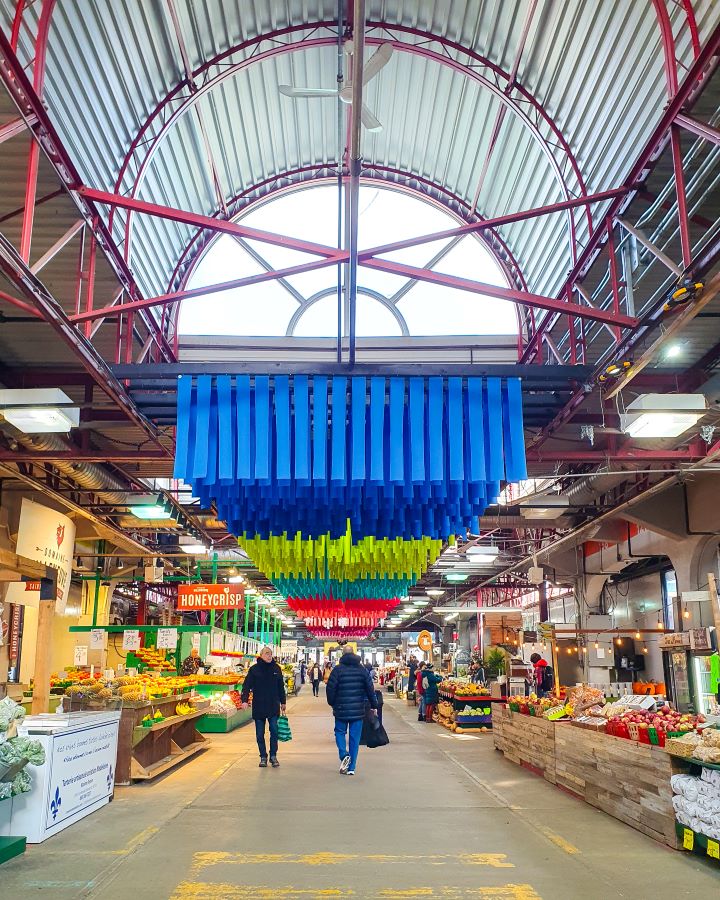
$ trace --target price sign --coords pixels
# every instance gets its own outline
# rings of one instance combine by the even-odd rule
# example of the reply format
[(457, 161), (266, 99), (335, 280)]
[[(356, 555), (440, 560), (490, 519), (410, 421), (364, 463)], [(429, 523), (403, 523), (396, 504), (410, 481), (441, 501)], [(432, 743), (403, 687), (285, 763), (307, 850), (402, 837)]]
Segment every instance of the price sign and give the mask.
[(88, 647), (84, 645), (80, 646), (76, 646), (74, 649), (74, 665), (79, 666), (83, 666), (87, 665), (88, 653)]
[(159, 628), (157, 634), (157, 649), (176, 649), (178, 641), (178, 633), (176, 628)]
[(685, 828), (683, 834), (683, 847), (688, 850), (692, 850), (694, 846), (694, 833), (691, 829)]
[(712, 839), (708, 839), (707, 848), (707, 855), (716, 859), (720, 859), (720, 843)]
[(134, 651), (140, 649), (140, 634), (139, 630), (128, 630), (123, 632), (123, 636), (122, 649), (126, 651)]
[(191, 645), (193, 649), (197, 649), (199, 652), (200, 646), (200, 641), (201, 635), (198, 633), (193, 633), (191, 636)]
[(90, 641), (89, 646), (91, 650), (103, 650), (106, 646), (106, 632), (102, 629), (92, 629), (90, 632)]

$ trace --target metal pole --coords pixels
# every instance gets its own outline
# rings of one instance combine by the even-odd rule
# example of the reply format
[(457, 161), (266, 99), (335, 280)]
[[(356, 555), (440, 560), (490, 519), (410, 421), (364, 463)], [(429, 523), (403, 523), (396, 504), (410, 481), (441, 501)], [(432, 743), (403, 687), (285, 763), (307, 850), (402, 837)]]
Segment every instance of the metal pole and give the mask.
[(679, 224), (684, 268), (689, 268), (692, 262), (692, 251), (688, 220), (688, 215), (680, 136), (680, 130), (678, 126), (673, 124), (670, 129), (671, 146), (677, 198)]
[[(217, 584), (218, 566), (218, 556), (216, 552), (213, 555), (211, 571), (211, 579), (213, 584)], [(216, 613), (212, 610), (211, 617), (211, 624), (214, 628), (216, 624)]]
[(352, 367), (355, 361), (356, 316), (357, 306), (358, 229), (359, 221), (359, 198), (361, 159), (361, 127), (365, 33), (365, 0), (354, 0), (353, 15), (353, 70), (352, 93), (350, 157), (350, 175), (348, 193), (348, 200), (350, 212), (349, 243), (349, 265), (348, 269), (349, 289), (349, 362)]
[[(341, 251), (343, 247), (343, 128), (343, 104), (338, 96), (337, 105), (337, 163), (338, 171), (337, 176), (338, 198), (337, 247)], [(342, 363), (342, 329), (343, 295), (342, 280), (343, 264), (339, 262), (337, 266), (337, 362)], [(341, 88), (344, 77), (343, 28), (343, 0), (338, 0), (338, 67), (337, 76), (338, 92)]]
[(249, 619), (250, 611), (250, 603), (253, 602), (249, 600), (245, 602), (245, 609), (244, 622), (243, 635), (246, 639), (248, 636)]

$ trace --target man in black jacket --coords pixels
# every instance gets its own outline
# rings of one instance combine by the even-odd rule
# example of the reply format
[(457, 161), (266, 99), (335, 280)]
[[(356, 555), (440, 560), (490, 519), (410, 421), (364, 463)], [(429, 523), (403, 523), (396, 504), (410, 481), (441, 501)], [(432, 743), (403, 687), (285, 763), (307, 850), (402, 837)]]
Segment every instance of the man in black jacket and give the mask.
[(260, 767), (267, 767), (268, 756), (265, 738), (265, 727), (268, 722), (270, 737), (270, 762), (273, 768), (280, 767), (277, 759), (278, 741), (278, 716), (285, 713), (286, 705), (286, 694), (283, 675), (279, 665), (274, 661), (271, 647), (265, 645), (255, 664), (251, 666), (244, 682), (241, 697), (243, 708), (247, 708), (249, 696), (252, 690), (252, 716), (255, 722), (257, 743), (260, 755)]
[[(339, 663), (332, 671), (328, 680), (326, 692), (328, 703), (332, 706), (335, 718), (335, 737), (340, 759), (340, 773), (354, 776), (366, 705), (368, 702), (372, 710), (377, 711), (377, 702), (374, 686), (370, 675), (362, 665), (360, 657), (353, 653), (351, 647), (345, 647)], [(349, 749), (346, 741), (349, 731)]]

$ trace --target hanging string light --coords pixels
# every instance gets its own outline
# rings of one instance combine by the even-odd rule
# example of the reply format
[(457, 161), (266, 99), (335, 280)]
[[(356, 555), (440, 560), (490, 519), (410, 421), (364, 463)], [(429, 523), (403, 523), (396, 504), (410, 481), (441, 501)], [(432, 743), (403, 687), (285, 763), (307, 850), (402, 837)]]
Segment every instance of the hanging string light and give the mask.
[(641, 634), (638, 628), (635, 633), (635, 639), (640, 640), (641, 638)]

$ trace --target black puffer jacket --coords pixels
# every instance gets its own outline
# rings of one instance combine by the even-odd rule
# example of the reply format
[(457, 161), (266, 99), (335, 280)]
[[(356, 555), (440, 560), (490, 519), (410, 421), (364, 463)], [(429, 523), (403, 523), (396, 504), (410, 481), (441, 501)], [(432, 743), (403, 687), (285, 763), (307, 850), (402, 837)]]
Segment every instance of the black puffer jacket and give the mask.
[(326, 693), (328, 702), (333, 708), (335, 717), (343, 721), (359, 720), (364, 718), (367, 702), (373, 708), (377, 709), (377, 702), (374, 685), (370, 676), (366, 669), (362, 666), (360, 657), (351, 653), (345, 653), (340, 659), (339, 663), (332, 671), (328, 680)]
[(274, 660), (269, 663), (265, 662), (262, 658), (258, 658), (256, 663), (249, 670), (243, 685), (241, 696), (242, 702), (248, 702), (248, 698), (252, 690), (252, 713), (253, 719), (264, 719), (279, 715), (280, 711), (280, 706), (286, 704), (286, 694), (282, 670)]

